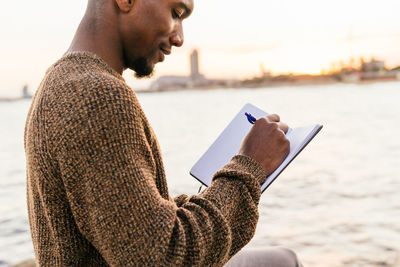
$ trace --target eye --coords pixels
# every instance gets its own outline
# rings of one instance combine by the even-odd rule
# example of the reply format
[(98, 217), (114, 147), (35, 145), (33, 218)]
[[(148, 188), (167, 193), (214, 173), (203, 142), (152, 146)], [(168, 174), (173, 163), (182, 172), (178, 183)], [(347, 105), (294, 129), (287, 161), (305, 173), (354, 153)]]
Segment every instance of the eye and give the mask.
[(176, 19), (182, 19), (182, 17), (184, 13), (184, 11), (177, 9), (172, 9), (172, 17)]

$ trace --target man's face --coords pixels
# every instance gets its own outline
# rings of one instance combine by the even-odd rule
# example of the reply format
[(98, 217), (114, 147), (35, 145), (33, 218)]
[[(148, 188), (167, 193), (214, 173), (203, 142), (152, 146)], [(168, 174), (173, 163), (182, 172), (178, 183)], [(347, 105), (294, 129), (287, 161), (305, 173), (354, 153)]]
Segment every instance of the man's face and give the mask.
[(137, 77), (145, 77), (152, 74), (155, 64), (163, 61), (165, 56), (171, 53), (172, 46), (181, 47), (184, 41), (182, 21), (190, 15), (193, 9), (193, 0), (135, 0), (131, 12), (121, 18), (121, 28), (124, 59), (125, 67), (134, 70)]

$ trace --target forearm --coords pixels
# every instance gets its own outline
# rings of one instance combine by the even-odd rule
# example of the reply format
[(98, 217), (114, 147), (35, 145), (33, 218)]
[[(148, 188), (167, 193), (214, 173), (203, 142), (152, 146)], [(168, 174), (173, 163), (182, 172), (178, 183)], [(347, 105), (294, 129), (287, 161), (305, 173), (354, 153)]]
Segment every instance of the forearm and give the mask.
[(212, 185), (203, 192), (202, 197), (211, 201), (216, 205), (229, 226), (231, 232), (232, 242), (229, 254), (229, 258), (233, 255), (251, 240), (254, 234), (258, 218), (258, 205), (260, 197), (260, 182), (265, 179), (265, 174), (262, 168), (258, 163), (251, 159), (243, 156), (235, 156), (230, 163), (225, 166), (220, 171), (215, 174)]

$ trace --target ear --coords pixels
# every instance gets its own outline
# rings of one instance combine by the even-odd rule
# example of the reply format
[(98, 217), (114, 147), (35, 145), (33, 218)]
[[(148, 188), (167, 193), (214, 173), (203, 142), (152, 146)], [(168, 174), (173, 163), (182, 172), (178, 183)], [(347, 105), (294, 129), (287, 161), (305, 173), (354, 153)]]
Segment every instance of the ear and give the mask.
[(119, 8), (122, 12), (126, 13), (130, 12), (130, 11), (132, 8), (134, 4), (134, 1), (136, 0), (115, 0)]

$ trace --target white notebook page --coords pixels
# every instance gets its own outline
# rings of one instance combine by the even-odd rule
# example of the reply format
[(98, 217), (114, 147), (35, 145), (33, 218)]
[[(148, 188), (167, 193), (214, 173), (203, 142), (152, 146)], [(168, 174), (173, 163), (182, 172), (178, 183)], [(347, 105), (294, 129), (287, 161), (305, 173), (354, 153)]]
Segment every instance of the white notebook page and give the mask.
[[(211, 185), (211, 181), (214, 174), (230, 161), (230, 159), (238, 153), (242, 141), (253, 125), (248, 122), (245, 112), (252, 114), (256, 118), (260, 118), (269, 114), (251, 104), (246, 104), (209, 148), (191, 169), (190, 174), (207, 186)], [(262, 184), (261, 191), (264, 191), (276, 178), (283, 170), (316, 134), (323, 127), (319, 125), (312, 125), (314, 126), (295, 128), (290, 129), (286, 135), (290, 142), (290, 151), (288, 155), (282, 163), (272, 174), (267, 177), (266, 181)]]

